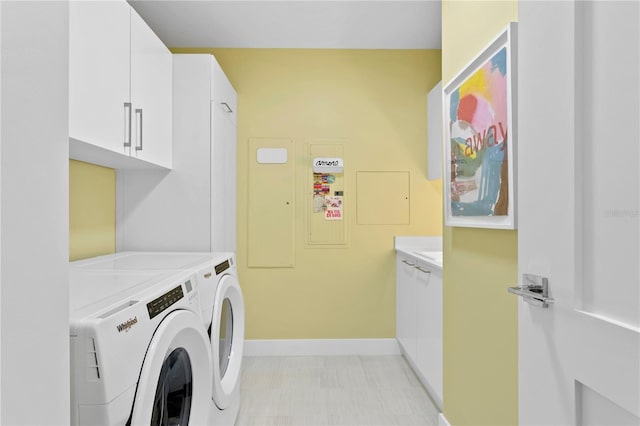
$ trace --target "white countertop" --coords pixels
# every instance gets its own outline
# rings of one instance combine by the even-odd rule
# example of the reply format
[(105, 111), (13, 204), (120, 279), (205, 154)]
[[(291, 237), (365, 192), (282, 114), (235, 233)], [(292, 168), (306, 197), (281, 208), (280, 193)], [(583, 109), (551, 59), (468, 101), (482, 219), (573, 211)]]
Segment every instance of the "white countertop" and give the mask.
[(428, 266), (441, 271), (443, 266), (442, 251), (442, 237), (399, 236), (395, 236), (395, 247), (396, 253), (401, 253), (419, 262), (424, 263)]

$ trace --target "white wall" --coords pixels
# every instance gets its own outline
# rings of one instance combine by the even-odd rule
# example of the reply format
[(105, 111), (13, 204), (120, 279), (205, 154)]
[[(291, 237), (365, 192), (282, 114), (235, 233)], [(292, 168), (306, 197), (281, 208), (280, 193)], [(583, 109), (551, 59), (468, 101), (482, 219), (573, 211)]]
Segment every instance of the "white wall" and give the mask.
[[(0, 3), (0, 52), (2, 52), (1, 45), (2, 47), (2, 6)], [(2, 55), (0, 54), (0, 100), (2, 99)], [(2, 338), (1, 315), (0, 316), (0, 365), (1, 367), (2, 361)], [(2, 177), (0, 172), (0, 224), (2, 219), (1, 199), (2, 191)], [(0, 422), (2, 418), (2, 386), (0, 386)], [(2, 102), (0, 102), (0, 129), (2, 129)], [(0, 166), (2, 163), (2, 156), (1, 141), (2, 143), (1, 131), (0, 132)], [(1, 259), (2, 253), (1, 248), (2, 248), (0, 243), (0, 278), (2, 271), (2, 264)], [(0, 308), (2, 304), (2, 293), (0, 287)], [(2, 230), (0, 225), (0, 242), (2, 237)], [(0, 383), (1, 382), (2, 372), (0, 367)]]
[(0, 425), (69, 425), (68, 248), (68, 2), (13, 2), (1, 1), (0, 6), (1, 55), (0, 64), (1, 96), (0, 111), (0, 262)]

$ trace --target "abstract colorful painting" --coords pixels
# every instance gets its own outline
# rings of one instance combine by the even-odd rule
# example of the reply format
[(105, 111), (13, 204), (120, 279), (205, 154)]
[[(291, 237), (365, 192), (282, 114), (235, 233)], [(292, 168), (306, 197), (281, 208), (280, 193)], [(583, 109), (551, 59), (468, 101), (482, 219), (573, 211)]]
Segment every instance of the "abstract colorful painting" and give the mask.
[(515, 130), (513, 126), (513, 115), (514, 97), (512, 82), (514, 61), (514, 48), (511, 44), (515, 31), (515, 24), (511, 24), (505, 31), (450, 83), (444, 88), (445, 102), (445, 145), (447, 173), (445, 177), (446, 225), (515, 229), (515, 200), (513, 195), (514, 183), (513, 177)]

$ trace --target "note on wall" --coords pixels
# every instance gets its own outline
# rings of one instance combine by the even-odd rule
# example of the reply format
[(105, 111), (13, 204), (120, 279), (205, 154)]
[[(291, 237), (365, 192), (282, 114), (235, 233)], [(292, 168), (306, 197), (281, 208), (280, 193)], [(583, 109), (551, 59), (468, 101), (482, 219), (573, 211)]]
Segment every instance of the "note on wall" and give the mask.
[(325, 219), (330, 220), (343, 220), (342, 209), (342, 196), (325, 196)]
[[(308, 193), (306, 213), (307, 217), (306, 224), (306, 241), (307, 247), (333, 247), (347, 245), (347, 223), (346, 216), (348, 212), (348, 192), (345, 188), (346, 176), (348, 172), (348, 161), (344, 157), (344, 149), (346, 141), (342, 139), (323, 139), (310, 141), (307, 154), (308, 164), (306, 171), (308, 178)], [(313, 159), (320, 158), (343, 158), (345, 166), (342, 173), (313, 173)]]

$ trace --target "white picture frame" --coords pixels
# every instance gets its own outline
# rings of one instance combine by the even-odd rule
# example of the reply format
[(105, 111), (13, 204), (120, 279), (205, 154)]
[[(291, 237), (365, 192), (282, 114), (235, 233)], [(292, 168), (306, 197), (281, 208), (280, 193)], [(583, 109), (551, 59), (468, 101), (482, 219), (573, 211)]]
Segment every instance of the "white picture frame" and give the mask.
[(444, 182), (445, 226), (502, 229), (516, 229), (516, 149), (517, 145), (516, 100), (517, 74), (516, 37), (517, 23), (511, 23), (460, 72), (443, 88), (444, 154), (445, 167)]

